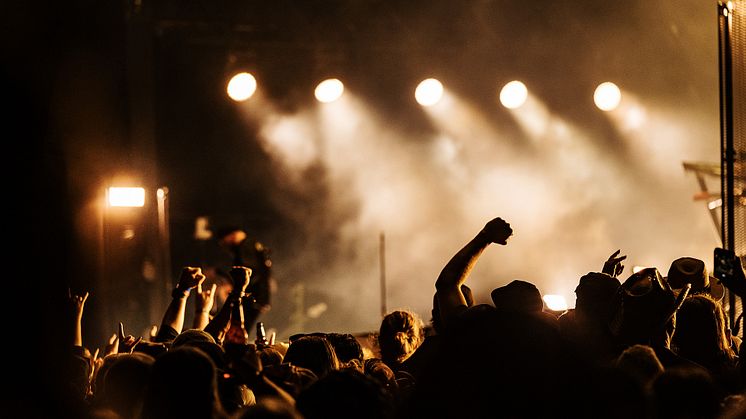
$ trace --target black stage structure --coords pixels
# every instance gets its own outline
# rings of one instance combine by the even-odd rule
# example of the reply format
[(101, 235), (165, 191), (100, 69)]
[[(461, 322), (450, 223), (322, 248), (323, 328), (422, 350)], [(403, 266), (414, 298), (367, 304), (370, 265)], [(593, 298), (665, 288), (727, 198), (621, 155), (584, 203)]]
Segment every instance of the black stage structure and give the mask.
[[(718, 9), (720, 97), (720, 122), (721, 132), (720, 145), (721, 155), (720, 159), (721, 201), (721, 231), (722, 247), (735, 252), (742, 260), (746, 254), (746, 197), (744, 193), (746, 187), (746, 121), (746, 1), (719, 2)], [(742, 302), (729, 292), (729, 314), (732, 323), (738, 331), (738, 320), (741, 315)]]

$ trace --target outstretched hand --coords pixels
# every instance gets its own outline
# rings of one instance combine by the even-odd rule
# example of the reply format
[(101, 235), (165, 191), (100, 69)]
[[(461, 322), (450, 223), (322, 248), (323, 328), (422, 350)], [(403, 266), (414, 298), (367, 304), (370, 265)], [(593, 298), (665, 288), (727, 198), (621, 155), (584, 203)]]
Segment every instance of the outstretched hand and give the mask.
[(142, 340), (142, 336), (136, 338), (131, 335), (125, 335), (123, 323), (119, 323), (118, 341), (119, 343), (117, 351), (119, 353), (132, 353), (137, 344)]
[(78, 316), (82, 315), (84, 308), (85, 303), (89, 295), (88, 291), (82, 297), (81, 295), (73, 294), (71, 290), (68, 287), (68, 298), (70, 303), (73, 310)]
[(622, 273), (624, 269), (624, 265), (621, 263), (628, 257), (625, 255), (619, 256), (620, 250), (617, 250), (611, 255), (609, 257), (605, 262), (602, 269), (602, 273), (605, 273), (613, 277), (618, 277)]
[(498, 217), (488, 222), (484, 227), (481, 232), (487, 240), (488, 240), (492, 243), (498, 243), (496, 244), (506, 245), (508, 238), (514, 233), (509, 223)]
[(198, 313), (204, 312), (205, 313), (209, 313), (213, 307), (216, 289), (216, 284), (212, 284), (211, 288), (203, 291), (201, 283), (197, 285), (196, 304), (195, 308)]

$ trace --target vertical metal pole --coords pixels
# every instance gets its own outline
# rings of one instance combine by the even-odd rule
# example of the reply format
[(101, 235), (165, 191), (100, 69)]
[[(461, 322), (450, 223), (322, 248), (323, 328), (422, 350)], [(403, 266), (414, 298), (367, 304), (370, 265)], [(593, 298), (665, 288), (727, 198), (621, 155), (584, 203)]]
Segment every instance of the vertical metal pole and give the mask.
[(161, 278), (161, 283), (163, 287), (163, 292), (159, 301), (163, 310), (165, 310), (171, 290), (175, 284), (173, 284), (174, 279), (171, 274), (170, 245), (169, 219), (168, 214), (168, 188), (162, 187), (157, 190), (158, 235), (159, 261), (159, 270)]
[[(718, 7), (719, 33), (719, 65), (720, 69), (719, 76), (720, 100), (721, 160), (721, 195), (722, 199), (721, 216), (721, 235), (723, 248), (735, 251), (735, 226), (734, 222), (735, 208), (734, 185), (734, 157), (732, 71), (732, 53), (730, 32), (731, 20), (731, 11), (727, 3), (719, 2)], [(736, 296), (729, 292), (729, 312), (730, 324), (733, 325), (736, 319)]]
[(735, 251), (734, 222), (735, 197), (733, 192), (734, 184), (734, 131), (733, 108), (733, 96), (732, 53), (730, 31), (731, 14), (726, 4), (722, 9), (721, 17), (724, 21), (722, 25), (721, 60), (721, 106), (723, 111), (721, 126), (724, 135), (721, 144), (721, 164), (723, 184), (723, 209), (724, 213), (723, 224), (725, 241), (723, 245), (727, 249)]
[(385, 253), (385, 234), (381, 231), (379, 241), (379, 258), (380, 280), (381, 304), (381, 317), (384, 317), (387, 313), (387, 304), (386, 281), (386, 276)]
[(113, 323), (113, 316), (110, 292), (107, 253), (109, 251), (107, 242), (108, 238), (108, 224), (107, 220), (108, 198), (108, 189), (103, 187), (101, 192), (96, 194), (97, 200), (96, 205), (99, 209), (99, 238), (99, 249), (98, 268), (99, 272), (98, 285), (100, 291), (99, 296), (100, 301), (103, 308), (101, 311), (103, 320), (99, 325), (103, 328), (102, 335), (108, 337), (111, 332)]

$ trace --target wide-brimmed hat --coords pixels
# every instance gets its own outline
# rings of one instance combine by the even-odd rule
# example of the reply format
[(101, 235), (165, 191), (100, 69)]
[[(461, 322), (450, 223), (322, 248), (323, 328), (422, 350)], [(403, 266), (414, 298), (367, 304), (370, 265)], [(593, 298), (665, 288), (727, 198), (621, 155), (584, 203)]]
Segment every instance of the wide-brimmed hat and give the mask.
[(673, 290), (677, 293), (687, 284), (691, 284), (690, 294), (708, 294), (716, 300), (720, 301), (724, 295), (724, 286), (714, 277), (709, 274), (702, 260), (691, 257), (682, 257), (673, 261), (669, 269), (666, 279)]
[(682, 289), (676, 294), (663, 276), (662, 277), (656, 268), (645, 268), (629, 277), (619, 288), (612, 304), (613, 314), (609, 325), (612, 333), (617, 339), (624, 343), (640, 343), (662, 330), (676, 313), (689, 293), (692, 284), (684, 284)]
[(537, 287), (533, 284), (522, 280), (514, 280), (506, 285), (495, 289), (491, 293), (491, 298), (496, 309), (503, 311), (531, 313), (540, 312), (543, 310), (543, 302), (541, 294)]
[(506, 285), (496, 288), (491, 292), (491, 296), (494, 306), (495, 312), (515, 318), (517, 317), (529, 317), (537, 320), (553, 329), (559, 328), (557, 315), (544, 310), (544, 302), (541, 294), (538, 288), (532, 283), (521, 280), (514, 280)]

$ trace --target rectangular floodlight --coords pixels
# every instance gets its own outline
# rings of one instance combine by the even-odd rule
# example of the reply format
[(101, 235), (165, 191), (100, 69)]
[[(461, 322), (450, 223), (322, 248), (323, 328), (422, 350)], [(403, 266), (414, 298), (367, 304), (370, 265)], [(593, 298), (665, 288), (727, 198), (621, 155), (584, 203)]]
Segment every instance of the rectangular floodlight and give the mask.
[(134, 187), (110, 187), (108, 189), (107, 200), (110, 207), (144, 207), (145, 193), (144, 188)]

